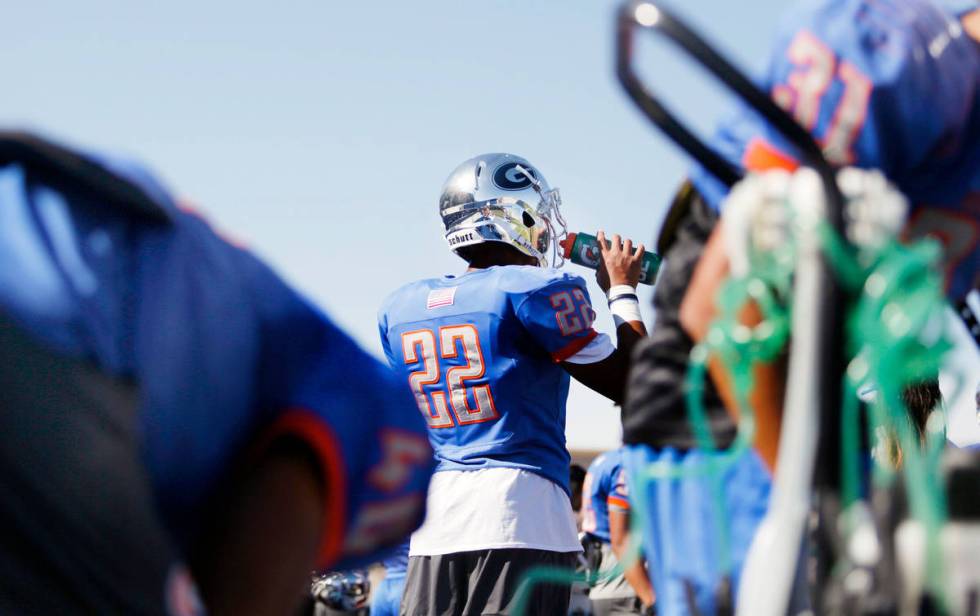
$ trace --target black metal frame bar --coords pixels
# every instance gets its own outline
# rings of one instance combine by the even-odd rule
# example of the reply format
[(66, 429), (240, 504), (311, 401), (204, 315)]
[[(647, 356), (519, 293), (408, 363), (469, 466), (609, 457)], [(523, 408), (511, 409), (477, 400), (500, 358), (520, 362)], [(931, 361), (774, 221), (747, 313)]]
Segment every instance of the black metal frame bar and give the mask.
[[(639, 28), (663, 36), (690, 56), (783, 135), (796, 149), (803, 164), (814, 169), (821, 178), (827, 198), (826, 220), (844, 239), (844, 199), (836, 183), (836, 169), (824, 156), (820, 146), (813, 137), (740, 70), (723, 57), (697, 33), (665, 8), (661, 1), (629, 0), (621, 5), (617, 15), (616, 74), (631, 99), (645, 115), (673, 141), (720, 180), (730, 186), (740, 179), (744, 174), (688, 129), (640, 80), (633, 68), (634, 35)], [(817, 363), (820, 418), (820, 429), (814, 485), (831, 503), (839, 502), (840, 476), (840, 406), (845, 360), (843, 314), (848, 299), (832, 274), (829, 263), (823, 258), (820, 275), (825, 292), (816, 305), (795, 307), (799, 310), (811, 310), (822, 332)], [(637, 9), (645, 11), (645, 24), (638, 19)]]

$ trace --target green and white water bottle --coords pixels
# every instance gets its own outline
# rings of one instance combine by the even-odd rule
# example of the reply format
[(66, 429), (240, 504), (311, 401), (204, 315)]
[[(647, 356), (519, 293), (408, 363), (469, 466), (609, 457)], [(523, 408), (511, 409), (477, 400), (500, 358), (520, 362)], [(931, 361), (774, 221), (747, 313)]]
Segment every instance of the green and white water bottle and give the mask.
[[(593, 269), (597, 269), (601, 258), (598, 240), (595, 236), (584, 233), (568, 233), (566, 237), (560, 244), (563, 250), (563, 257), (576, 264)], [(639, 282), (644, 284), (654, 285), (661, 261), (661, 257), (654, 252), (646, 251), (643, 257), (642, 266)]]

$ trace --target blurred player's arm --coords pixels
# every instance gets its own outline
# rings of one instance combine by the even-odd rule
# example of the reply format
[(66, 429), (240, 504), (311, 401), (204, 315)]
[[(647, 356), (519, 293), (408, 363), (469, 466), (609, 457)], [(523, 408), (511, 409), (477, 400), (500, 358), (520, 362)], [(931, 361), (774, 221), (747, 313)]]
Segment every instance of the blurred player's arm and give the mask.
[[(711, 323), (717, 315), (714, 298), (729, 273), (729, 262), (725, 251), (722, 227), (724, 221), (720, 220), (708, 239), (681, 304), (679, 312), (680, 325), (695, 342), (701, 342), (706, 336)], [(781, 424), (782, 404), (785, 379), (785, 365), (783, 360), (768, 364), (758, 364), (754, 372), (755, 386), (748, 399), (756, 414), (756, 428), (755, 447), (771, 471), (775, 468)], [(734, 418), (738, 418), (738, 407), (730, 375), (725, 365), (714, 357), (709, 364), (709, 373), (728, 411)], [(755, 303), (749, 303), (740, 316), (741, 323), (751, 327), (761, 323), (761, 313)]]
[(610, 289), (622, 289), (624, 293), (612, 296), (610, 307), (616, 322), (617, 345), (614, 352), (602, 360), (592, 363), (562, 362), (562, 366), (570, 375), (583, 384), (619, 404), (623, 402), (631, 354), (636, 343), (648, 334), (640, 315), (635, 290), (639, 280), (644, 250), (642, 243), (634, 249), (631, 239), (622, 242), (619, 235), (614, 235), (608, 249), (604, 233), (599, 231), (597, 237), (601, 250), (602, 263), (597, 272), (597, 283), (608, 296)]
[(980, 9), (976, 9), (963, 15), (961, 19), (964, 29), (974, 40), (980, 42)]
[[(630, 510), (609, 506), (609, 515), (610, 541), (612, 550), (620, 562), (625, 564), (624, 560), (628, 554), (630, 539)], [(638, 556), (630, 565), (624, 568), (624, 576), (645, 607), (653, 605), (655, 598), (654, 590), (649, 580), (642, 556)]]
[(325, 485), (315, 455), (303, 442), (293, 438), (280, 438), (233, 481), (210, 518), (213, 522), (205, 529), (203, 540), (191, 560), (192, 571), (209, 614), (266, 615), (290, 613), (290, 607), (299, 605), (308, 589), (310, 571), (314, 569), (325, 516)]

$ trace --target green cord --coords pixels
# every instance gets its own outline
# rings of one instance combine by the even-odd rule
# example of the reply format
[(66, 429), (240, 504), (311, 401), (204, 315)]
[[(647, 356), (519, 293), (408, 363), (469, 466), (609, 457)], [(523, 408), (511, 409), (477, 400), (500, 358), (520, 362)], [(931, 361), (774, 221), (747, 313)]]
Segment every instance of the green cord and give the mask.
[[(902, 395), (905, 387), (937, 377), (942, 364), (942, 358), (951, 346), (945, 332), (945, 303), (937, 270), (940, 252), (936, 243), (927, 240), (905, 245), (893, 240), (874, 252), (867, 250), (853, 254), (844, 251), (838, 237), (824, 230), (824, 238), (837, 238), (824, 243), (830, 261), (842, 280), (859, 293), (847, 325), (849, 352), (854, 357), (849, 366), (842, 399), (842, 493), (845, 509), (859, 499), (860, 447), (858, 436), (860, 425), (856, 389), (860, 379), (874, 382), (878, 391), (868, 422), (870, 433), (895, 434), (902, 452), (903, 463), (901, 471), (909, 498), (911, 512), (927, 531), (927, 585), (935, 596), (944, 599), (943, 570), (938, 533), (946, 519), (945, 498), (939, 466), (939, 454), (944, 440), (927, 435), (927, 451), (923, 452), (919, 439), (911, 425)], [(873, 479), (876, 486), (887, 487), (896, 474), (880, 463), (875, 465)]]

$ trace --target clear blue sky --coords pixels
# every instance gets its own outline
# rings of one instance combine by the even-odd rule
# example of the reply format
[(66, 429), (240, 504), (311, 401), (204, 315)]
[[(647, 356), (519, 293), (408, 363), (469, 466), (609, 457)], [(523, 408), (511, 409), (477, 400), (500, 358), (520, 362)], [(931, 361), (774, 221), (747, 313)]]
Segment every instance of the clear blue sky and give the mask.
[[(616, 84), (612, 69), (614, 2), (591, 0), (549, 0), (247, 3), (230, 1), (145, 3), (128, 1), (53, 2), (36, 0), (9, 5), (0, 24), (0, 47), (5, 79), (0, 122), (23, 124), (78, 142), (135, 154), (156, 169), (175, 192), (194, 202), (220, 229), (253, 247), (373, 352), (380, 353), (374, 315), (387, 292), (409, 280), (459, 270), (463, 264), (444, 246), (437, 210), (438, 188), (459, 161), (485, 151), (509, 151), (528, 157), (562, 193), (571, 230), (621, 232), (649, 244), (687, 161), (638, 115)], [(676, 5), (746, 67), (763, 57), (783, 3), (778, 0), (728, 1), (690, 0)], [(707, 130), (727, 103), (692, 66), (653, 46), (643, 46), (644, 67), (679, 109)], [(569, 402), (569, 445), (611, 447), (619, 441), (618, 411), (601, 398), (575, 386)], [(611, 321), (600, 307), (599, 327), (611, 332)]]

